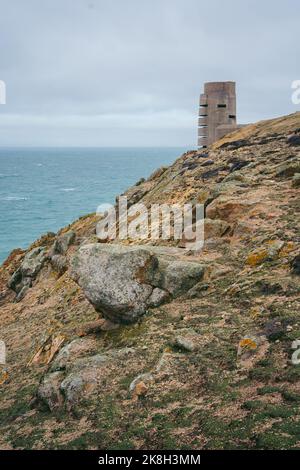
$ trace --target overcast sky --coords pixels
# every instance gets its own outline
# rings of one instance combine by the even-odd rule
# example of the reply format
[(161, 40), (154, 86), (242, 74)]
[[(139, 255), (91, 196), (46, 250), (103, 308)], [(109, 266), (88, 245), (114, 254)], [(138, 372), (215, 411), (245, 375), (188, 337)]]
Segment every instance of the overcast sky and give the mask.
[(291, 102), (291, 81), (300, 79), (300, 0), (93, 0), (0, 0), (0, 79), (5, 81), (7, 89), (7, 105), (0, 105), (0, 145), (61, 146), (176, 146), (195, 147), (197, 136), (197, 111), (199, 94), (204, 81), (236, 80), (237, 84), (239, 122), (245, 123), (294, 112), (299, 108)]

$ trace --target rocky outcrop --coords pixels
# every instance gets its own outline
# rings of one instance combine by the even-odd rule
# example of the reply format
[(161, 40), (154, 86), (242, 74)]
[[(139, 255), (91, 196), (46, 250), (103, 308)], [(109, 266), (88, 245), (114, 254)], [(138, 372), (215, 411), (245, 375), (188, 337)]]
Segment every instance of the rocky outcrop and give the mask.
[(62, 274), (67, 270), (68, 266), (68, 261), (66, 255), (68, 249), (70, 245), (74, 243), (76, 236), (75, 232), (71, 230), (57, 237), (54, 242), (50, 250), (49, 256), (51, 264), (55, 271), (56, 271), (60, 274)]
[(225, 221), (229, 223), (238, 221), (241, 216), (243, 216), (252, 209), (255, 204), (255, 201), (236, 199), (236, 200), (232, 197), (224, 196), (220, 196), (212, 202), (206, 209), (206, 216), (211, 219), (220, 219)]
[(156, 253), (149, 247), (128, 247), (121, 245), (109, 245), (92, 244), (81, 247), (73, 259), (72, 266), (72, 276), (82, 289), (88, 299), (97, 311), (101, 312), (103, 316), (114, 322), (127, 323), (133, 323), (146, 313), (147, 308), (159, 306), (171, 296), (176, 297), (193, 287), (203, 277), (204, 269), (202, 264), (174, 259), (174, 257)]
[(86, 339), (76, 344), (74, 341), (64, 348), (57, 357), (50, 370), (43, 378), (37, 390), (36, 399), (45, 405), (52, 411), (65, 405), (70, 410), (79, 402), (83, 399), (85, 399), (101, 386), (105, 381), (115, 363), (129, 358), (135, 351), (131, 348), (125, 348), (117, 350), (112, 350), (105, 354), (97, 354), (90, 356), (78, 357), (83, 353), (88, 351), (91, 346)]
[(42, 268), (47, 258), (46, 251), (44, 247), (37, 247), (28, 252), (25, 256), (20, 266), (13, 274), (8, 283), (8, 287), (9, 287), (16, 292), (16, 300), (17, 302), (23, 299), (26, 293), (31, 286), (33, 282)]

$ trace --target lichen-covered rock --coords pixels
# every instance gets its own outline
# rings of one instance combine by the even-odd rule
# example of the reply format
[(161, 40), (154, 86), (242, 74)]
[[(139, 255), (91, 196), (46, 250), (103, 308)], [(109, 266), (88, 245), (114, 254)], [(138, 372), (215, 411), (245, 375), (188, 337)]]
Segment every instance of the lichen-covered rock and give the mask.
[(279, 177), (284, 177), (288, 178), (293, 176), (297, 173), (300, 173), (300, 161), (298, 160), (294, 160), (282, 164), (279, 166), (276, 172), (276, 176)]
[(204, 265), (194, 262), (188, 262), (179, 260), (171, 261), (167, 261), (163, 259), (159, 259), (158, 276), (156, 281), (158, 286), (159, 287), (169, 292), (173, 297), (177, 297), (181, 294), (187, 291), (202, 279), (204, 274)]
[(37, 275), (41, 269), (44, 263), (46, 258), (45, 249), (44, 247), (38, 247), (36, 248), (35, 248), (25, 255), (25, 257), (23, 261), (20, 270), (21, 268), (22, 277), (28, 277), (32, 279), (34, 279)]
[(182, 329), (176, 336), (173, 342), (173, 345), (177, 348), (190, 352), (192, 352), (199, 348), (198, 340), (199, 342), (199, 336), (194, 330), (190, 328), (191, 329)]
[(10, 279), (8, 283), (8, 287), (15, 291), (17, 295), (16, 297), (16, 301), (22, 300), (35, 279), (42, 268), (47, 258), (45, 247), (37, 247), (26, 253), (26, 254), (20, 266), (13, 274)]
[(15, 298), (15, 302), (19, 302), (26, 296), (28, 289), (29, 291), (30, 285), (23, 285), (23, 286), (20, 291), (19, 290)]
[(70, 245), (74, 243), (76, 236), (75, 232), (71, 230), (57, 237), (54, 243), (51, 248), (50, 256), (53, 256), (54, 254), (65, 255)]
[(43, 379), (37, 390), (37, 397), (39, 401), (40, 401), (48, 407), (50, 411), (60, 408), (63, 404), (63, 397), (60, 391), (60, 385), (63, 375), (61, 372), (54, 372), (46, 375)]
[[(198, 224), (198, 228), (200, 231), (200, 224), (204, 224), (203, 230), (204, 240), (207, 240), (211, 238), (219, 238), (226, 234), (229, 230), (231, 226), (224, 220), (206, 218)], [(196, 243), (196, 238), (194, 235), (192, 239), (188, 240), (184, 234), (177, 247), (184, 248), (188, 248), (189, 243)], [(195, 231), (195, 225), (193, 225), (193, 234)]]
[(167, 169), (168, 168), (163, 166), (157, 169), (150, 175), (149, 180), (152, 181), (150, 180), (155, 180), (161, 177), (161, 176)]
[(276, 259), (279, 255), (280, 252), (284, 246), (284, 242), (280, 240), (270, 240), (265, 243), (263, 247), (258, 248), (252, 252), (249, 253), (246, 260), (246, 264), (250, 266), (256, 266), (266, 261), (270, 261)]
[(206, 218), (204, 222), (204, 235), (205, 239), (217, 237), (221, 237), (230, 229), (230, 225), (227, 222), (223, 220), (213, 219)]
[(73, 259), (71, 275), (83, 290), (88, 300), (92, 303), (96, 310), (101, 312), (104, 317), (115, 323), (132, 323), (145, 314), (147, 308), (156, 307), (167, 300), (170, 295), (176, 297), (185, 292), (202, 279), (204, 272), (204, 266), (195, 262), (178, 260), (173, 257), (157, 253), (149, 247), (142, 246), (128, 247), (121, 245), (115, 245), (89, 244), (81, 247)]
[(240, 216), (243, 216), (249, 212), (253, 207), (256, 202), (248, 199), (246, 200), (229, 198), (228, 196), (221, 196), (216, 199), (210, 204), (208, 206), (206, 210), (206, 216), (211, 219), (220, 219), (224, 220), (228, 222), (236, 222)]
[(147, 302), (149, 307), (152, 308), (153, 306), (153, 308), (157, 307), (163, 303), (167, 302), (169, 300), (170, 296), (170, 294), (164, 290), (157, 287), (155, 287), (152, 292)]
[(81, 357), (95, 351), (95, 344), (94, 340), (86, 338), (77, 338), (72, 341), (66, 345), (62, 348), (60, 350), (51, 365), (51, 371), (57, 371), (66, 369), (70, 364), (74, 363)]
[(87, 340), (75, 340), (65, 347), (57, 357), (50, 370), (50, 372), (45, 374), (37, 390), (37, 399), (46, 404), (51, 411), (64, 405), (64, 403), (69, 411), (81, 400), (95, 391), (105, 380), (110, 371), (112, 365), (121, 361), (134, 353), (134, 349), (128, 348), (124, 348), (117, 350), (111, 350), (104, 354), (98, 354), (90, 356), (77, 357), (88, 352), (91, 345), (84, 342)]
[(253, 368), (254, 364), (263, 359), (267, 352), (269, 348), (269, 343), (265, 335), (254, 335), (250, 334), (245, 336), (239, 341), (237, 353), (237, 359), (239, 367), (246, 369)]
[(68, 260), (66, 254), (68, 250), (69, 246), (73, 244), (76, 238), (75, 232), (71, 230), (57, 237), (52, 246), (49, 253), (50, 262), (55, 271), (56, 271), (61, 275), (67, 270), (68, 266)]
[(292, 187), (296, 188), (300, 188), (300, 173), (295, 173), (292, 180)]
[(147, 306), (147, 301), (152, 293), (153, 289), (149, 282), (153, 276), (157, 263), (157, 258), (147, 250), (138, 247), (132, 248), (116, 245), (108, 245), (90, 244), (80, 248), (72, 263), (72, 274), (73, 278), (80, 286), (83, 290), (87, 298), (93, 305), (97, 311), (101, 311), (105, 317), (114, 322), (132, 323), (145, 313)]
[[(130, 392), (139, 396), (140, 395), (145, 394), (148, 389), (149, 385), (154, 381), (154, 376), (150, 373), (142, 373), (144, 374), (140, 374), (130, 383), (129, 390)], [(143, 389), (145, 393), (140, 393)]]
[(67, 270), (68, 266), (67, 260), (66, 256), (57, 254), (50, 257), (52, 267), (60, 274), (62, 274)]

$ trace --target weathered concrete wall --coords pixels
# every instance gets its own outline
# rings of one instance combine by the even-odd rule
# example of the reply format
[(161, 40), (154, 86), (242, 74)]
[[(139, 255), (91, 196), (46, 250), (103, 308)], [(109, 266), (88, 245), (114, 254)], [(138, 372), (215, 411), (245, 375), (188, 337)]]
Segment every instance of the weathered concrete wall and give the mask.
[(227, 82), (209, 82), (204, 84), (204, 93), (200, 95), (199, 117), (198, 124), (198, 145), (201, 146), (206, 147), (225, 135), (237, 129), (236, 117), (236, 101), (235, 82)]

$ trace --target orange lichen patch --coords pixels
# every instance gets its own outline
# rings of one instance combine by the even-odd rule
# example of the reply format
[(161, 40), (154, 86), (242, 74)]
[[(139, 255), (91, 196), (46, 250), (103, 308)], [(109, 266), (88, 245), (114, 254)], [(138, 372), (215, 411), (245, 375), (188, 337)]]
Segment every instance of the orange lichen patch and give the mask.
[(9, 376), (7, 371), (5, 370), (4, 370), (0, 372), (0, 385), (2, 385), (7, 381), (8, 377)]
[(148, 386), (147, 388), (146, 384), (142, 381), (136, 385), (134, 392), (137, 397), (143, 396), (146, 395), (146, 394), (148, 390)]
[(257, 349), (258, 346), (256, 342), (250, 338), (244, 338), (239, 342), (239, 346), (240, 348), (253, 350)]
[(278, 255), (280, 257), (278, 258), (283, 258), (288, 255), (288, 254), (294, 250), (295, 250), (295, 245), (294, 243), (290, 241), (291, 242), (286, 243), (280, 251)]
[(49, 364), (58, 350), (59, 350), (61, 346), (65, 340), (65, 336), (61, 334), (56, 335), (58, 336), (50, 336), (34, 355), (27, 365), (38, 364)]
[(246, 260), (246, 264), (250, 266), (256, 266), (260, 264), (266, 260), (268, 256), (268, 253), (266, 249), (261, 249), (261, 250), (254, 252), (250, 253), (247, 258)]
[(252, 266), (256, 266), (268, 259), (275, 259), (279, 257), (279, 253), (284, 250), (285, 246), (284, 242), (277, 240), (269, 240), (265, 242), (265, 247), (256, 250), (249, 254), (246, 260), (246, 264)]
[(252, 307), (250, 310), (250, 316), (255, 319), (255, 318), (259, 317), (262, 313), (262, 308), (260, 307)]

